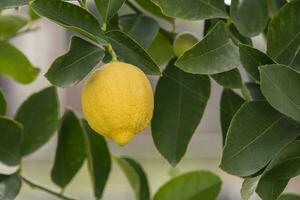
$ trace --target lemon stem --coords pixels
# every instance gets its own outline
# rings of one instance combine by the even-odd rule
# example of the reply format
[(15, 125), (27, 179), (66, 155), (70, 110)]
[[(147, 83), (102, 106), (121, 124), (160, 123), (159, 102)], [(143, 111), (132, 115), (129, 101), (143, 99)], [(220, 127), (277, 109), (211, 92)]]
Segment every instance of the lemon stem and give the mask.
[(109, 43), (108, 48), (108, 50), (110, 54), (112, 57), (112, 61), (117, 61), (117, 56), (111, 45)]

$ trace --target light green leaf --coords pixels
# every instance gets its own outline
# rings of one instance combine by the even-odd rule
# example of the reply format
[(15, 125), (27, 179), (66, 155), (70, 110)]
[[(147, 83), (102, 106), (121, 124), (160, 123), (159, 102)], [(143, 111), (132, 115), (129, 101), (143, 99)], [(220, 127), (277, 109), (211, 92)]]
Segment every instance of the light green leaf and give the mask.
[(201, 119), (208, 100), (210, 95), (210, 81), (208, 77), (203, 75), (194, 75), (186, 73), (174, 66), (174, 59), (168, 65), (162, 76), (159, 80), (156, 88), (155, 97), (155, 108), (152, 123), (152, 134), (156, 147), (163, 156), (168, 160), (171, 165), (175, 166), (183, 157), (186, 151), (191, 138)]
[(2, 90), (0, 88), (0, 115), (5, 115), (7, 106), (6, 100), (4, 94)]
[[(233, 0), (231, 1), (230, 12), (231, 18), (233, 22), (241, 34), (242, 34), (247, 37), (253, 37), (263, 32), (267, 24), (269, 18), (268, 13), (268, 9), (267, 2), (264, 0)], [(253, 17), (254, 12), (255, 13), (255, 17)]]
[(122, 6), (124, 4), (125, 0), (94, 0), (97, 8), (102, 18), (102, 20), (103, 24), (107, 24), (107, 23), (118, 11)]
[(85, 158), (84, 137), (84, 130), (82, 126), (80, 121), (73, 111), (69, 110), (66, 110), (63, 117), (61, 122), (61, 126), (58, 132), (58, 144), (55, 157), (54, 165), (51, 172), (51, 177), (54, 183), (60, 187), (65, 188), (70, 182), (74, 177), (81, 167)]
[(282, 65), (269, 65), (265, 66), (259, 67), (261, 79), (261, 88), (262, 92), (271, 105), (279, 111), (284, 114), (300, 122), (300, 95), (299, 91), (300, 79), (300, 73), (294, 70), (289, 67)]
[(49, 87), (34, 94), (29, 97), (19, 108), (15, 117), (15, 119), (21, 123), (24, 127), (24, 132), (23, 141), (21, 147), (21, 153), (23, 156), (31, 153), (37, 150), (49, 140), (52, 136), (54, 132), (57, 128), (59, 120), (59, 103), (57, 93), (55, 87)]
[(141, 165), (133, 159), (125, 157), (116, 158), (116, 159), (119, 165), (124, 172), (128, 179), (130, 184), (134, 191), (136, 196), (136, 200), (150, 200), (150, 191), (148, 182), (147, 177)]
[(0, 40), (5, 40), (11, 37), (16, 35), (19, 30), (27, 24), (27, 20), (24, 18), (18, 16), (10, 15), (0, 15)]
[(164, 14), (170, 17), (191, 20), (199, 20), (203, 19), (220, 18), (227, 18), (228, 16), (226, 10), (225, 5), (223, 0), (184, 0), (186, 1), (178, 0), (150, 0), (154, 3), (159, 6)]
[(225, 140), (227, 136), (227, 132), (231, 121), (233, 117), (238, 110), (245, 101), (240, 95), (236, 94), (233, 90), (229, 89), (224, 89), (222, 93), (221, 99), (220, 112), (221, 119), (221, 123), (223, 138), (223, 145), (225, 144)]
[(109, 150), (106, 142), (104, 138), (99, 134), (92, 130), (86, 121), (82, 121), (85, 129), (85, 133), (86, 151), (89, 170), (90, 175), (92, 182), (94, 190), (94, 194), (97, 198), (101, 199), (106, 184), (111, 170), (111, 158)]
[(278, 199), (279, 200), (300, 200), (300, 196), (295, 194), (285, 194), (281, 195)]
[(22, 140), (22, 133), (23, 129), (22, 125), (15, 121), (8, 119), (9, 118), (0, 117), (0, 161), (6, 165), (11, 166), (16, 166), (19, 164), (20, 160), (20, 147)]
[(104, 50), (78, 37), (73, 37), (71, 42), (71, 46), (69, 52), (62, 56), (56, 59), (45, 76), (52, 84), (57, 86), (64, 87), (71, 86), (76, 84), (82, 80), (86, 75), (96, 67), (96, 65), (100, 63), (104, 56)]
[(282, 115), (274, 109), (265, 101), (246, 102), (238, 111), (233, 118), (229, 128), (224, 149), (220, 167), (225, 171), (231, 174), (239, 176), (249, 176), (254, 174), (266, 166), (276, 153), (280, 152), (280, 149), (295, 139), (300, 133), (300, 127), (294, 122)]
[(3, 200), (14, 200), (19, 193), (22, 185), (22, 182), (20, 177), (18, 174), (14, 174), (9, 176), (1, 175), (0, 176), (0, 199)]
[(103, 34), (99, 24), (97, 20), (93, 15), (83, 8), (74, 4), (62, 1), (63, 0), (35, 0), (30, 3), (31, 8), (38, 14), (45, 17), (54, 22), (68, 29), (76, 31), (97, 42), (101, 44), (107, 44), (107, 42), (104, 34)]
[(235, 68), (240, 64), (238, 48), (228, 39), (228, 36), (226, 31), (224, 22), (218, 22), (214, 28), (197, 44), (191, 49), (185, 52), (184, 55), (177, 60), (176, 65), (181, 69), (186, 72), (194, 74), (215, 74), (220, 73), (231, 70)]
[(190, 172), (177, 177), (168, 182), (158, 190), (158, 191), (155, 195), (154, 200), (191, 200), (198, 199), (213, 200), (217, 199), (217, 197), (220, 191), (222, 183), (219, 177), (212, 173), (207, 171), (196, 171), (194, 172)]
[(29, 0), (1, 0), (0, 3), (0, 11), (1, 9), (12, 8), (25, 5), (29, 3)]
[(152, 75), (160, 75), (160, 70), (159, 68), (147, 52), (136, 42), (132, 39), (126, 34), (120, 31), (115, 30), (117, 31), (110, 31), (106, 33), (107, 37), (111, 44), (117, 55), (119, 60), (132, 64), (140, 68), (147, 74)]
[(6, 42), (1, 42), (0, 40), (0, 74), (3, 74), (12, 78), (21, 83), (26, 84), (31, 83), (37, 76), (39, 72), (39, 69), (33, 67), (33, 66), (23, 53), (10, 44)]
[(295, 58), (297, 53), (299, 49), (300, 39), (300, 20), (298, 20), (300, 17), (300, 0), (294, 0), (282, 7), (274, 17), (269, 25), (267, 41), (267, 54), (280, 64), (291, 64)]
[(254, 193), (258, 182), (260, 177), (258, 176), (256, 177), (254, 177), (246, 178), (243, 183), (241, 189), (241, 196), (243, 200), (249, 200)]
[(228, 71), (212, 75), (211, 77), (218, 83), (222, 86), (226, 88), (241, 88), (243, 84), (242, 79), (242, 78), (238, 69), (236, 67), (235, 69)]

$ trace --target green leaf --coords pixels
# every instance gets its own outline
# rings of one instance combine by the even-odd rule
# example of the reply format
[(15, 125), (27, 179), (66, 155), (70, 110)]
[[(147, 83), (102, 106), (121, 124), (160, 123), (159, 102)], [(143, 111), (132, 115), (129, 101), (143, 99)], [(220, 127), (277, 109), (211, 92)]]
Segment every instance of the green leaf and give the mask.
[(228, 129), (231, 121), (233, 117), (238, 110), (245, 101), (240, 95), (236, 94), (233, 90), (229, 89), (224, 89), (222, 93), (221, 99), (220, 112), (221, 119), (221, 123), (223, 138), (223, 146), (225, 143), (225, 141), (227, 134)]
[(119, 59), (123, 61), (134, 65), (140, 68), (147, 74), (152, 75), (160, 75), (160, 70), (159, 68), (147, 52), (136, 42), (126, 34), (120, 31), (110, 31), (106, 33), (106, 34), (113, 48), (117, 54), (118, 58)]
[[(173, 48), (172, 44), (168, 38), (160, 31), (157, 35), (152, 43), (148, 49), (148, 52), (155, 62), (156, 63), (160, 66), (161, 66), (168, 63), (173, 56), (174, 58)], [(163, 50), (163, 51), (160, 50), (164, 49)]]
[(71, 42), (71, 46), (69, 52), (62, 56), (56, 59), (45, 76), (52, 84), (57, 86), (64, 87), (71, 86), (76, 84), (84, 78), (89, 72), (93, 70), (96, 65), (100, 63), (104, 56), (104, 50), (78, 37), (73, 37)]
[(291, 65), (295, 70), (300, 71), (300, 51), (299, 51), (296, 57)]
[(181, 160), (187, 149), (190, 140), (201, 119), (208, 100), (210, 95), (210, 81), (208, 76), (187, 74), (174, 66), (174, 61), (172, 59), (163, 73), (163, 75), (159, 80), (156, 88), (155, 97), (155, 108), (152, 123), (152, 134), (156, 147), (163, 156), (168, 160), (170, 164), (174, 166)]
[(0, 15), (0, 40), (5, 40), (11, 37), (16, 35), (19, 30), (27, 24), (27, 20), (24, 18), (18, 16), (8, 15)]
[(31, 21), (39, 20), (41, 18), (30, 6), (28, 9), (28, 14), (30, 18)]
[(287, 185), (288, 183), (289, 182), (285, 180), (283, 181), (271, 181), (263, 180), (265, 181), (260, 181), (259, 184), (256, 189), (256, 193), (265, 200), (272, 200), (277, 199), (280, 194), (281, 194)]
[(217, 197), (220, 191), (222, 183), (219, 177), (212, 173), (207, 171), (197, 171), (193, 172), (190, 172), (177, 177), (168, 182), (163, 186), (159, 189), (154, 198), (154, 200), (194, 200), (198, 199), (213, 200), (217, 199)]
[(85, 136), (86, 148), (87, 159), (88, 163), (89, 171), (92, 181), (94, 190), (94, 194), (96, 198), (101, 198), (111, 170), (111, 158), (107, 144), (105, 140), (102, 136), (91, 129), (86, 121), (82, 121), (86, 132)]
[(261, 84), (261, 88), (262, 92), (271, 105), (279, 111), (284, 114), (300, 122), (300, 95), (299, 91), (300, 79), (300, 73), (292, 69), (287, 66), (281, 65), (268, 65), (260, 67)]
[(49, 140), (52, 136), (54, 132), (57, 128), (59, 120), (59, 103), (57, 93), (55, 87), (49, 87), (31, 95), (19, 108), (15, 117), (15, 119), (21, 123), (24, 127), (24, 134), (23, 141), (21, 147), (21, 153), (23, 156), (31, 153), (37, 150)]
[(12, 8), (25, 5), (29, 3), (29, 0), (1, 0), (0, 3), (0, 10), (3, 9)]
[(124, 172), (128, 179), (130, 184), (134, 191), (136, 196), (136, 200), (150, 200), (150, 191), (147, 177), (141, 165), (133, 159), (125, 157), (116, 158), (116, 159), (119, 165)]
[[(268, 9), (267, 2), (264, 0), (232, 0), (230, 8), (230, 12), (231, 18), (233, 22), (241, 34), (242, 33), (244, 36), (249, 37), (253, 37), (263, 32), (267, 24), (269, 18), (268, 13)], [(255, 12), (255, 18), (253, 15)]]
[(243, 183), (241, 189), (241, 196), (243, 200), (249, 200), (254, 193), (256, 189), (256, 187), (260, 177), (258, 176), (256, 177), (254, 177), (246, 178)]
[(4, 94), (0, 88), (0, 115), (5, 115), (7, 106), (6, 100)]
[(0, 199), (3, 200), (14, 200), (19, 193), (22, 185), (22, 182), (20, 177), (18, 174), (14, 174), (9, 176), (1, 175), (0, 176)]
[(149, 17), (141, 15), (129, 14), (131, 15), (127, 15), (120, 17), (120, 24), (123, 29), (123, 31), (133, 38), (133, 39), (139, 43), (142, 47), (147, 49), (151, 44), (155, 38), (159, 31), (159, 24), (153, 19)]
[(259, 84), (251, 82), (247, 82), (246, 84), (245, 82), (245, 85), (248, 91), (250, 92), (252, 99), (257, 101), (260, 100), (266, 100), (261, 91), (260, 86)]
[(0, 117), (0, 131), (1, 129), (0, 136), (0, 161), (6, 165), (11, 166), (16, 166), (19, 164), (20, 160), (20, 147), (22, 140), (22, 133), (23, 129), (22, 125), (15, 121), (8, 119), (9, 118)]
[(228, 71), (217, 74), (212, 75), (211, 77), (218, 83), (222, 86), (226, 88), (241, 88), (243, 84), (241, 76), (239, 71), (236, 67), (235, 69)]
[(164, 19), (169, 22), (173, 22), (175, 20), (163, 14), (160, 8), (161, 7), (159, 7), (151, 1), (149, 0), (135, 0), (135, 2), (145, 10), (152, 14), (153, 15), (158, 17)]
[(125, 0), (94, 0), (96, 5), (96, 7), (100, 14), (101, 15), (103, 24), (107, 24), (107, 23), (118, 11), (122, 6), (124, 4)]
[(181, 69), (186, 72), (196, 74), (215, 74), (220, 73), (231, 70), (235, 68), (240, 64), (239, 57), (239, 53), (237, 47), (229, 39), (226, 31), (224, 22), (218, 22), (216, 26), (204, 37), (204, 39), (197, 44), (191, 49), (187, 51), (177, 60), (176, 65)]
[(245, 45), (241, 44), (239, 45), (240, 59), (242, 64), (248, 74), (249, 74), (250, 78), (258, 82), (260, 81), (260, 76), (258, 67), (262, 65), (271, 64), (275, 63), (274, 61), (265, 54), (262, 52), (252, 47)]
[(252, 102), (248, 102), (243, 105), (234, 116), (230, 125), (227, 136), (220, 167), (225, 171), (231, 174), (239, 176), (249, 176), (257, 172), (267, 165), (267, 164), (280, 149), (295, 139), (300, 134), (300, 127), (295, 122), (290, 120), (275, 110), (265, 101), (256, 101)]
[(300, 0), (294, 0), (282, 7), (274, 17), (269, 25), (267, 41), (267, 54), (271, 57), (276, 61), (281, 64), (291, 64), (293, 60), (294, 60), (299, 49), (300, 37), (300, 20), (298, 20), (300, 17)]
[(70, 182), (77, 173), (81, 167), (84, 161), (85, 157), (84, 138), (83, 140), (84, 135), (84, 131), (80, 121), (73, 111), (70, 110), (66, 110), (62, 119), (61, 126), (58, 133), (58, 145), (56, 151), (55, 160), (54, 165), (51, 172), (51, 177), (54, 183), (60, 187), (65, 188)]
[(279, 200), (300, 200), (300, 196), (295, 194), (285, 194), (281, 195), (278, 199)]
[(184, 1), (180, 0), (150, 0), (154, 3), (159, 6), (164, 14), (170, 17), (191, 20), (199, 20), (203, 19), (220, 18), (228, 18), (224, 2), (223, 0), (188, 0)]
[(37, 76), (39, 72), (39, 69), (33, 67), (33, 66), (23, 53), (10, 44), (6, 42), (1, 42), (0, 40), (0, 74), (3, 74), (12, 78), (21, 83), (26, 84), (31, 83)]
[(229, 36), (236, 45), (241, 44), (239, 43), (245, 44), (251, 46), (253, 45), (251, 38), (243, 36), (237, 29), (234, 25), (234, 24), (231, 23), (228, 27), (227, 26)]
[(267, 0), (268, 8), (269, 12), (269, 16), (272, 18), (282, 6), (283, 6), (288, 2), (285, 0)]
[(38, 14), (45, 17), (54, 22), (68, 29), (78, 32), (95, 41), (101, 44), (107, 44), (107, 42), (104, 34), (103, 34), (99, 24), (97, 20), (93, 15), (83, 8), (79, 6), (60, 0), (36, 0), (30, 3), (31, 8)]

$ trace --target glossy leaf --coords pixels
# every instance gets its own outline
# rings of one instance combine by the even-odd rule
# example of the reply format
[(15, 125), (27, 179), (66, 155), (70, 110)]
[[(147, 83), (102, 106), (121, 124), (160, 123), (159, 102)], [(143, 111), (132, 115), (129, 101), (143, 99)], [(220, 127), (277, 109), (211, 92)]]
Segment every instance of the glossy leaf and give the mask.
[(119, 165), (124, 172), (128, 179), (130, 184), (134, 191), (135, 192), (136, 200), (150, 200), (150, 191), (148, 182), (147, 177), (141, 165), (133, 159), (125, 157), (116, 158)]
[(142, 69), (146, 74), (153, 75), (160, 75), (160, 69), (146, 51), (128, 35), (120, 31), (110, 31), (106, 33), (106, 34), (118, 57), (118, 59), (123, 61), (134, 65)]
[(153, 19), (149, 17), (141, 15), (137, 15), (133, 14), (134, 15), (127, 15), (120, 17), (120, 24), (123, 29), (123, 31), (133, 38), (133, 39), (139, 43), (142, 47), (147, 49), (151, 44), (155, 38), (159, 31), (159, 24)]
[(240, 108), (233, 118), (229, 128), (224, 149), (220, 167), (225, 171), (231, 174), (239, 176), (248, 176), (257, 172), (267, 165), (267, 164), (280, 149), (295, 139), (300, 133), (300, 127), (294, 122), (282, 115), (271, 107), (266, 101), (256, 101), (246, 103)]
[(56, 59), (45, 76), (52, 84), (57, 86), (64, 87), (71, 86), (76, 84), (82, 80), (86, 75), (96, 67), (96, 65), (100, 63), (104, 56), (104, 50), (78, 37), (73, 37), (71, 42), (71, 46), (69, 52), (62, 56)]
[(23, 141), (21, 147), (21, 153), (23, 156), (31, 153), (37, 150), (49, 140), (52, 136), (54, 132), (57, 128), (59, 120), (59, 105), (57, 93), (55, 87), (49, 87), (31, 95), (19, 108), (15, 117), (16, 120), (20, 122), (24, 126), (24, 130)]
[(224, 22), (218, 22), (216, 26), (204, 37), (204, 39), (197, 44), (191, 49), (187, 51), (177, 60), (176, 65), (181, 69), (186, 72), (194, 74), (216, 74), (231, 70), (235, 68), (240, 64), (239, 59), (239, 55), (237, 47), (229, 39), (226, 31)]
[[(267, 24), (269, 16), (268, 15), (268, 10), (267, 1), (263, 0), (232, 0), (231, 3), (230, 12), (231, 18), (233, 22), (239, 31), (241, 33), (245, 36), (250, 37), (256, 36), (264, 31), (265, 28)], [(255, 13), (255, 17), (253, 17), (254, 12)]]
[(16, 35), (19, 30), (27, 24), (27, 20), (24, 18), (18, 16), (8, 15), (0, 15), (0, 40), (5, 40), (11, 37)]
[(5, 115), (7, 106), (6, 100), (4, 94), (0, 88), (0, 115)]
[(221, 119), (221, 123), (223, 138), (223, 146), (225, 143), (225, 141), (227, 134), (228, 129), (231, 121), (233, 117), (238, 110), (245, 101), (240, 95), (236, 94), (233, 90), (229, 89), (224, 89), (222, 93), (221, 99), (220, 112)]
[(94, 0), (97, 8), (102, 18), (102, 20), (103, 24), (107, 24), (107, 23), (118, 11), (122, 6), (124, 4), (125, 0)]
[(277, 199), (280, 194), (282, 193), (286, 186), (287, 186), (288, 182), (287, 180), (281, 181), (269, 181), (265, 180), (263, 181), (261, 180), (258, 185), (256, 189), (256, 193), (265, 200), (272, 200)]
[(102, 31), (98, 22), (96, 18), (86, 10), (83, 8), (74, 4), (62, 1), (63, 0), (36, 0), (30, 3), (31, 7), (35, 12), (64, 27), (71, 30), (76, 31), (97, 42), (101, 44), (107, 44), (105, 36)]
[(22, 133), (23, 129), (22, 125), (15, 121), (8, 119), (9, 118), (0, 117), (0, 161), (6, 165), (11, 166), (16, 166), (19, 164), (20, 160), (20, 147), (22, 140)]
[(184, 1), (180, 0), (150, 0), (154, 3), (159, 6), (164, 14), (170, 17), (191, 20), (209, 19), (214, 18), (227, 18), (227, 14), (224, 2), (223, 0), (188, 0)]
[(29, 0), (1, 0), (0, 3), (0, 11), (1, 9), (12, 8), (25, 5), (29, 3)]
[(100, 135), (91, 129), (86, 121), (82, 121), (86, 132), (85, 137), (86, 147), (86, 151), (88, 164), (90, 176), (93, 184), (95, 198), (96, 197), (100, 199), (101, 198), (111, 170), (111, 158), (108, 147), (104, 138)]
[(187, 200), (198, 199), (213, 200), (217, 199), (217, 197), (220, 191), (222, 182), (219, 177), (212, 173), (207, 171), (196, 171), (194, 172), (190, 172), (177, 177), (171, 180), (161, 187), (155, 195), (153, 200)]
[(241, 76), (239, 71), (237, 68), (229, 71), (228, 71), (212, 75), (211, 77), (218, 83), (222, 86), (226, 88), (241, 88), (243, 84)]
[(33, 67), (33, 66), (23, 53), (10, 44), (6, 42), (1, 42), (0, 40), (0, 74), (3, 74), (12, 78), (21, 83), (26, 84), (31, 83), (37, 76), (39, 72), (39, 69)]
[(300, 20), (298, 20), (300, 17), (300, 0), (294, 0), (282, 7), (274, 17), (269, 25), (267, 41), (267, 54), (271, 57), (276, 61), (281, 64), (291, 64), (293, 60), (294, 60), (299, 49), (300, 37)]
[(168, 160), (171, 165), (175, 166), (182, 158), (186, 151), (191, 138), (201, 119), (209, 97), (210, 95), (210, 81), (208, 76), (187, 74), (174, 66), (174, 59), (168, 65), (162, 76), (159, 80), (156, 88), (155, 97), (155, 108), (152, 123), (152, 134), (156, 147), (164, 157)]
[(270, 65), (266, 66), (260, 67), (261, 83), (261, 88), (262, 92), (271, 105), (282, 113), (300, 122), (300, 95), (299, 91), (300, 79), (300, 73), (286, 66), (282, 65)]
[(249, 200), (254, 193), (256, 189), (257, 184), (259, 180), (259, 175), (258, 177), (254, 177), (246, 178), (243, 183), (241, 189), (241, 196), (243, 200)]
[(252, 47), (245, 45), (241, 44), (239, 45), (240, 59), (242, 64), (246, 71), (252, 79), (258, 82), (260, 81), (260, 76), (258, 67), (262, 65), (270, 64), (274, 64), (275, 62), (270, 58), (262, 52)]
[(279, 200), (300, 200), (300, 196), (295, 194), (285, 194), (281, 195), (278, 199)]
[(3, 200), (12, 200), (16, 198), (20, 191), (22, 183), (20, 176), (18, 174), (14, 174), (9, 176), (1, 175), (0, 176), (0, 199)]
[(51, 172), (51, 177), (54, 183), (62, 188), (66, 187), (74, 177), (81, 167), (85, 158), (84, 137), (84, 130), (82, 126), (80, 121), (73, 111), (69, 110), (66, 110), (61, 122), (61, 126), (58, 132), (58, 143), (55, 158), (54, 165)]

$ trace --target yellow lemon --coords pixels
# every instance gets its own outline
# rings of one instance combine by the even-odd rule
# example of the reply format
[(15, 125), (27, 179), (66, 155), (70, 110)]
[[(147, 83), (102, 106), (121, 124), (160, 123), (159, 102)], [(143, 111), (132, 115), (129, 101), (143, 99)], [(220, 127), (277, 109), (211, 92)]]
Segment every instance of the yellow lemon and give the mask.
[(147, 127), (152, 117), (154, 104), (153, 93), (150, 83), (145, 74), (138, 67), (122, 62), (114, 61), (105, 65), (91, 75), (86, 82), (83, 88), (81, 97), (83, 113), (90, 126), (98, 133), (112, 139), (119, 145), (125, 145), (131, 140), (134, 135)]

